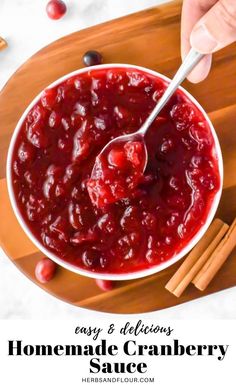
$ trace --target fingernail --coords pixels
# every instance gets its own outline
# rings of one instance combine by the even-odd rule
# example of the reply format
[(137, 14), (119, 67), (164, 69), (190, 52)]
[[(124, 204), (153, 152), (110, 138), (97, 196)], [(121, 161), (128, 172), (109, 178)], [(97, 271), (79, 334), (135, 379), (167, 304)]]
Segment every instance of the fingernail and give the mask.
[(193, 30), (191, 34), (190, 39), (191, 46), (197, 50), (202, 53), (209, 53), (213, 52), (216, 48), (218, 44), (218, 43), (208, 30), (205, 24), (201, 24), (196, 27)]

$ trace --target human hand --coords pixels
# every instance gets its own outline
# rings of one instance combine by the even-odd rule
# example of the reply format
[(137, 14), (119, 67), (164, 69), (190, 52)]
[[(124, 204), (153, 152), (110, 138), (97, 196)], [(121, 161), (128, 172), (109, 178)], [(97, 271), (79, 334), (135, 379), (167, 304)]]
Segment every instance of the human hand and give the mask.
[(191, 82), (196, 83), (205, 79), (210, 71), (212, 59), (212, 53), (236, 41), (236, 0), (184, 0), (182, 9), (181, 32), (181, 53), (183, 60), (189, 51), (191, 46), (201, 53), (207, 54), (188, 76), (188, 78)]

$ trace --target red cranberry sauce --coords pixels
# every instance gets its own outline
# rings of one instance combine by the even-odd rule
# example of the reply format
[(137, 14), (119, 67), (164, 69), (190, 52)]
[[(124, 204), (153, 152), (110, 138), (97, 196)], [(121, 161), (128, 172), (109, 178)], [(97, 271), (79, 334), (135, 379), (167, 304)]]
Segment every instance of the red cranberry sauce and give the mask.
[(99, 208), (103, 208), (107, 205), (128, 197), (132, 198), (133, 194), (135, 195), (135, 188), (142, 182), (143, 172), (144, 169), (146, 156), (144, 144), (142, 141), (137, 141), (133, 142), (129, 141), (126, 142), (119, 141), (110, 144), (96, 159), (94, 168), (92, 173), (92, 177), (87, 182), (88, 193), (93, 204)]
[[(88, 193), (87, 186), (96, 157), (104, 146), (112, 139), (120, 135), (136, 131), (145, 120), (166, 87), (166, 83), (160, 79), (136, 69), (115, 68), (110, 70), (104, 69), (97, 69), (72, 77), (53, 88), (47, 89), (28, 114), (19, 132), (15, 145), (12, 162), (12, 175), (14, 191), (19, 209), (29, 229), (44, 246), (63, 260), (87, 270), (106, 273), (122, 273), (136, 271), (157, 265), (171, 258), (188, 243), (204, 223), (211, 207), (212, 201), (220, 186), (219, 171), (215, 155), (214, 140), (204, 116), (181, 91), (177, 92), (153, 124), (145, 138), (148, 152), (148, 162), (144, 175), (133, 182), (132, 193), (117, 202), (112, 196), (107, 200), (113, 204), (100, 205), (100, 195), (94, 197), (96, 205), (92, 204)], [(123, 160), (119, 156), (119, 148), (115, 148), (116, 154), (109, 154), (109, 162), (123, 166)], [(130, 160), (129, 169), (132, 177), (139, 168), (135, 157)], [(117, 178), (117, 189), (120, 184)]]

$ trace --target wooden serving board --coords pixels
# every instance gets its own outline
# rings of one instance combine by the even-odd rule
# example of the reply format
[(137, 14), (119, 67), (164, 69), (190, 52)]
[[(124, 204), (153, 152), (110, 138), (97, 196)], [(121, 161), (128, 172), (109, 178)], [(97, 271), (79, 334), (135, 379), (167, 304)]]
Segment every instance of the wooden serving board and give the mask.
[[(12, 211), (7, 193), (5, 168), (7, 151), (10, 139), (17, 122), (26, 107), (39, 92), (50, 83), (65, 74), (82, 67), (81, 59), (84, 52), (90, 49), (96, 49), (102, 53), (105, 63), (117, 62), (135, 64), (151, 68), (171, 77), (180, 64), (179, 43), (181, 2), (171, 2), (170, 4), (150, 9), (69, 35), (51, 44), (33, 56), (14, 74), (0, 94), (0, 214), (0, 244), (11, 260), (33, 281), (39, 285), (34, 276), (35, 263), (43, 256), (29, 240), (20, 227)], [(48, 292), (75, 305), (97, 310), (116, 313), (139, 313), (157, 310), (176, 305), (236, 285), (236, 249), (206, 291), (201, 292), (191, 285), (182, 296), (178, 299), (163, 288), (178, 267), (180, 263), (148, 278), (128, 282), (118, 283), (116, 288), (108, 293), (102, 293), (93, 280), (80, 276), (61, 268), (55, 278), (47, 284), (41, 286)], [(204, 83), (195, 85), (186, 82), (185, 86), (207, 110), (219, 136), (224, 158), (225, 176), (223, 194), (217, 216), (230, 223), (236, 215), (236, 46), (234, 45), (214, 55), (214, 64), (210, 75)], [(12, 283), (17, 289), (17, 282)]]

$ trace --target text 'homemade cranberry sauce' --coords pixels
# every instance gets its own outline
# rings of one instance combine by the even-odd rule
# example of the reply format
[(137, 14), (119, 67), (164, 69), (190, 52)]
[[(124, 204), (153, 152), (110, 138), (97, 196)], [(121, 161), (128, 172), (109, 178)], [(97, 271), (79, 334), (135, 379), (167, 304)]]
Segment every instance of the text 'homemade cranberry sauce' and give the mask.
[[(12, 161), (12, 176), (14, 192), (22, 217), (33, 234), (44, 246), (64, 261), (87, 270), (105, 273), (126, 273), (145, 269), (159, 264), (171, 258), (189, 242), (205, 222), (214, 198), (220, 187), (219, 169), (215, 153), (215, 143), (208, 124), (201, 112), (181, 91), (176, 92), (149, 130), (145, 138), (148, 154), (148, 163), (143, 175), (142, 168), (142, 150), (137, 142), (131, 142), (124, 147), (113, 147), (101, 167), (103, 172), (108, 172), (108, 177), (96, 180), (90, 179), (96, 157), (109, 141), (118, 136), (134, 132), (141, 126), (166, 88), (165, 81), (141, 70), (119, 67), (111, 69), (96, 69), (74, 76), (54, 87), (45, 90), (40, 99), (30, 111), (21, 126), (15, 143)], [(128, 179), (122, 174), (113, 174), (114, 168), (123, 169), (126, 163), (125, 175)], [(98, 189), (93, 183), (100, 182)]]

